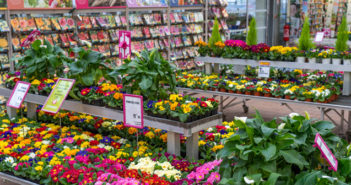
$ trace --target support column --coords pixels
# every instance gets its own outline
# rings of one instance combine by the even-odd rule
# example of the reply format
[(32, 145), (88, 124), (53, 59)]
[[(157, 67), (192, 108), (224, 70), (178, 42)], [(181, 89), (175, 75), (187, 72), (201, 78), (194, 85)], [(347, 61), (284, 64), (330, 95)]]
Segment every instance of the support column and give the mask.
[(198, 143), (199, 133), (197, 132), (195, 133), (193, 133), (192, 136), (191, 136), (187, 138), (186, 147), (186, 156), (189, 161), (197, 161), (199, 156), (199, 148)]
[(344, 73), (343, 86), (343, 90), (342, 95), (349, 96), (351, 93), (351, 74), (350, 72), (346, 72)]
[(11, 107), (7, 107), (7, 113), (10, 119), (15, 118), (17, 113), (17, 109)]
[(29, 103), (28, 101), (27, 106), (27, 117), (31, 119), (36, 119), (36, 111), (37, 105), (32, 103)]
[(347, 141), (350, 141), (351, 139), (350, 135), (351, 137), (351, 123), (350, 125), (351, 121), (351, 111), (348, 111), (348, 120), (347, 118), (348, 123), (346, 124), (348, 124), (347, 128), (346, 137)]
[(168, 131), (167, 134), (167, 152), (171, 154), (175, 154), (176, 156), (180, 156), (180, 134)]
[(214, 73), (219, 74), (220, 72), (220, 64), (214, 64)]
[(211, 67), (212, 67), (210, 63), (205, 63), (205, 73), (207, 74), (211, 74), (212, 72)]

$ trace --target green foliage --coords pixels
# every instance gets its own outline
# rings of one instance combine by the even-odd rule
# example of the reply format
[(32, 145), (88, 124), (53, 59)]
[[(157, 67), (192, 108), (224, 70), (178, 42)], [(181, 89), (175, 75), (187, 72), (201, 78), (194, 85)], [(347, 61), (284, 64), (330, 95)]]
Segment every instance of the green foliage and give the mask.
[(212, 48), (215, 44), (216, 42), (221, 41), (222, 43), (222, 39), (220, 35), (219, 28), (219, 24), (217, 18), (215, 18), (214, 24), (211, 36), (209, 39), (209, 43), (208, 43), (210, 48)]
[[(240, 120), (233, 121), (238, 128), (236, 133), (223, 141), (224, 147), (219, 154), (223, 160), (220, 171), (223, 178), (220, 184), (244, 184), (244, 177), (248, 178), (255, 181), (255, 185), (261, 184), (266, 185), (285, 184), (289, 185), (330, 184), (346, 184), (343, 182), (350, 182), (351, 160), (347, 157), (346, 142), (335, 136), (332, 132), (334, 125), (327, 121), (314, 121), (309, 119), (309, 116), (304, 117), (299, 115), (290, 117), (282, 117), (283, 125), (278, 125), (275, 119), (266, 123), (258, 112), (255, 119), (248, 119), (245, 123)], [(318, 132), (321, 135), (335, 156), (339, 161), (339, 168), (338, 172), (333, 172), (328, 169), (328, 164), (321, 158), (321, 154), (318, 148), (313, 147), (315, 136)], [(322, 176), (330, 176), (335, 177), (339, 180), (331, 179), (322, 179)]]
[[(176, 70), (175, 66), (163, 58), (157, 49), (150, 51), (144, 50), (133, 59), (126, 59), (124, 64), (115, 70), (112, 74), (119, 74), (123, 76), (122, 84), (127, 93), (142, 95), (148, 99), (154, 100), (159, 99), (163, 99), (168, 98), (167, 90), (175, 93), (176, 80), (175, 71)], [(166, 83), (169, 87), (168, 89), (164, 87)]]
[(65, 53), (61, 48), (57, 46), (52, 46), (46, 39), (43, 43), (39, 40), (37, 40), (32, 43), (31, 48), (26, 50), (23, 57), (14, 59), (19, 61), (16, 65), (16, 68), (21, 70), (25, 74), (27, 78), (31, 79), (33, 78), (41, 80), (41, 79), (46, 78), (63, 77), (64, 65), (66, 63), (70, 63), (71, 59), (66, 57)]
[(304, 21), (303, 28), (302, 27), (301, 35), (299, 39), (299, 43), (298, 46), (299, 50), (306, 51), (310, 50), (310, 49), (314, 48), (314, 45), (311, 40), (310, 31), (309, 21), (307, 17), (306, 17)]
[(340, 25), (338, 28), (338, 31), (336, 43), (336, 48), (335, 46), (336, 51), (341, 52), (346, 51), (348, 48), (347, 42), (348, 40), (348, 34), (347, 21), (345, 16), (344, 16)]
[(114, 78), (108, 74), (113, 70), (106, 65), (112, 62), (108, 60), (104, 60), (102, 54), (98, 52), (90, 50), (86, 50), (83, 48), (75, 48), (71, 50), (76, 54), (76, 58), (74, 62), (68, 64), (69, 70), (66, 77), (76, 80), (76, 84), (83, 86), (90, 86), (97, 85), (99, 81), (100, 81), (102, 77), (112, 82), (115, 82), (115, 78)]
[(246, 40), (247, 45), (251, 46), (252, 45), (256, 45), (257, 43), (257, 37), (256, 22), (255, 18), (251, 18), (253, 19), (250, 21), (248, 34)]

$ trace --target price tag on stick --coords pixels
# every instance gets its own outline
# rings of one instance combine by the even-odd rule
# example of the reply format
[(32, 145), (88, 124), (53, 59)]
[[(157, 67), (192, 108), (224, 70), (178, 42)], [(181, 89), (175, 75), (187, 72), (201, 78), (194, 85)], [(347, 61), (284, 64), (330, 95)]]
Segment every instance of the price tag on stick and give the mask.
[(138, 128), (142, 129), (144, 127), (143, 114), (143, 97), (141, 96), (136, 95), (124, 94), (123, 97), (123, 104), (124, 122), (125, 126), (130, 127)]
[(7, 106), (10, 107), (18, 109), (20, 108), (30, 88), (31, 84), (27, 82), (19, 81), (18, 81), (15, 86), (9, 99), (7, 102)]
[(66, 79), (60, 78), (56, 83), (54, 88), (51, 92), (44, 105), (43, 106), (42, 111), (43, 111), (56, 114), (60, 109), (64, 101), (68, 95), (75, 82), (75, 80), (71, 79)]
[(259, 65), (258, 77), (265, 78), (269, 78), (270, 74), (270, 62), (260, 62)]
[(338, 166), (338, 162), (337, 160), (325, 142), (319, 133), (317, 133), (315, 139), (313, 147), (318, 147), (321, 152), (322, 155), (327, 161), (330, 165), (331, 167), (328, 169), (332, 170), (337, 171)]

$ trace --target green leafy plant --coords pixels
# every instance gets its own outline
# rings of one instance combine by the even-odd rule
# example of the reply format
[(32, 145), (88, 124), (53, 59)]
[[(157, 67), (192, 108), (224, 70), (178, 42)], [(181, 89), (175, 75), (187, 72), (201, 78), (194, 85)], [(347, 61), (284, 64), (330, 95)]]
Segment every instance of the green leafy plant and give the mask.
[(16, 58), (13, 60), (18, 60), (18, 63), (16, 64), (16, 68), (21, 70), (23, 75), (25, 74), (27, 78), (31, 79), (33, 78), (41, 80), (41, 79), (46, 78), (63, 77), (64, 73), (65, 63), (70, 63), (71, 59), (66, 57), (65, 53), (61, 48), (57, 46), (53, 46), (45, 39), (43, 43), (39, 40), (35, 40), (32, 44), (30, 49), (27, 49), (22, 57)]
[(351, 169), (351, 160), (347, 158), (348, 155), (345, 142), (331, 132), (335, 125), (327, 121), (319, 121), (311, 120), (306, 112), (306, 117), (296, 114), (292, 114), (288, 117), (281, 118), (283, 124), (277, 124), (276, 120), (265, 122), (260, 114), (257, 112), (255, 119), (247, 119), (244, 123), (241, 119), (233, 121), (238, 128), (236, 133), (223, 141), (225, 143), (224, 147), (219, 154), (223, 159), (221, 170), (222, 180), (219, 184), (244, 184), (244, 182), (249, 180), (258, 185), (292, 184), (299, 185), (317, 184), (321, 185), (325, 183), (319, 179), (322, 175), (336, 177), (337, 179), (332, 184), (344, 184), (350, 181), (350, 174), (346, 174), (341, 170), (337, 172), (332, 172), (328, 169), (328, 165), (325, 160), (321, 158), (321, 154), (318, 148), (313, 147), (316, 134), (319, 133), (323, 138), (334, 154), (336, 158), (344, 161), (339, 163), (341, 169)]
[(345, 15), (342, 19), (342, 21), (339, 27), (338, 26), (338, 31), (336, 43), (336, 48), (335, 46), (336, 51), (341, 52), (346, 51), (348, 48), (347, 42), (348, 40), (348, 34), (347, 21)]
[(111, 61), (103, 59), (103, 55), (101, 53), (91, 50), (86, 50), (83, 48), (75, 48), (71, 50), (77, 56), (74, 62), (68, 64), (69, 69), (70, 69), (66, 76), (69, 78), (77, 80), (75, 84), (85, 87), (93, 86), (98, 84), (102, 77), (115, 83), (115, 78), (109, 75), (112, 70), (106, 65), (112, 62)]
[(304, 21), (303, 28), (302, 27), (301, 35), (299, 39), (299, 43), (298, 46), (299, 50), (307, 51), (315, 47), (311, 40), (310, 31), (310, 27), (308, 18), (306, 17)]
[(256, 45), (257, 43), (257, 37), (256, 22), (255, 18), (251, 18), (253, 19), (250, 21), (248, 34), (246, 40), (247, 45), (251, 46), (252, 45)]
[[(175, 70), (176, 70), (175, 66), (163, 58), (157, 49), (151, 51), (143, 50), (140, 54), (136, 52), (136, 56), (133, 60), (129, 59), (126, 59), (124, 64), (115, 70), (112, 74), (114, 75), (119, 74), (123, 76), (122, 82), (124, 90), (128, 93), (142, 95), (148, 99), (163, 99), (168, 97), (167, 91), (175, 92), (176, 81)], [(169, 87), (168, 89), (163, 86), (167, 84)]]
[(218, 41), (222, 42), (222, 40), (219, 30), (219, 24), (217, 18), (215, 18), (214, 24), (211, 36), (209, 39), (209, 40), (208, 44), (210, 48), (214, 47), (216, 42), (220, 42)]

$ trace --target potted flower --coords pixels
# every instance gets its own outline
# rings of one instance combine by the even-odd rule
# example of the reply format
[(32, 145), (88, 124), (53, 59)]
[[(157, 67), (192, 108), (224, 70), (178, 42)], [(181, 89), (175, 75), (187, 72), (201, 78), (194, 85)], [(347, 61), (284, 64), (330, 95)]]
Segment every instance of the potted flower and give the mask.
[(237, 84), (236, 82), (232, 81), (227, 81), (226, 90), (230, 93), (234, 93), (235, 88)]
[(212, 52), (215, 57), (221, 57), (224, 52), (224, 50), (225, 44), (223, 42), (219, 41), (217, 42), (216, 42), (212, 48)]
[(305, 63), (306, 58), (304, 57), (306, 56), (305, 51), (299, 50), (299, 52), (298, 50), (296, 54), (297, 58), (296, 56), (296, 62), (299, 63)]
[(293, 92), (291, 88), (289, 89), (287, 89), (284, 91), (285, 99), (295, 99), (295, 97), (294, 90)]
[(318, 56), (319, 52), (317, 50), (313, 49), (314, 50), (310, 50), (306, 52), (306, 56), (308, 59), (308, 63), (315, 64), (316, 62), (316, 57)]
[(256, 92), (256, 86), (254, 85), (249, 85), (245, 87), (245, 95), (252, 95), (255, 90)]
[(255, 96), (261, 96), (262, 94), (263, 88), (261, 86), (257, 86), (256, 88), (256, 92), (255, 90), (253, 94)]
[(284, 90), (284, 88), (278, 86), (278, 87), (273, 90), (272, 92), (272, 96), (274, 96), (276, 98), (283, 98), (281, 97), (285, 94), (283, 94)]
[(326, 50), (324, 50), (320, 52), (317, 56), (317, 58), (321, 59), (322, 64), (330, 64), (330, 53), (329, 49), (328, 51)]
[(201, 40), (196, 42), (195, 41), (195, 45), (199, 47), (198, 52), (200, 55), (201, 56), (207, 56), (210, 51), (210, 49), (207, 43)]
[(343, 61), (343, 64), (346, 65), (351, 65), (351, 55), (349, 51), (346, 51), (341, 53)]
[(341, 62), (342, 56), (340, 52), (334, 50), (331, 54), (332, 62), (333, 65), (341, 65)]
[(265, 88), (267, 87), (263, 88), (263, 91), (262, 91), (265, 97), (271, 97), (272, 96), (272, 92), (270, 88)]
[(227, 92), (226, 85), (227, 87), (227, 82), (225, 80), (221, 79), (218, 84), (218, 90), (221, 92)]
[(234, 88), (236, 89), (236, 93), (239, 94), (243, 94), (243, 92), (245, 89), (245, 85), (238, 85)]
[(306, 90), (302, 92), (302, 96), (304, 97), (304, 101), (311, 102), (312, 102), (313, 98), (314, 100), (314, 94), (310, 91)]

